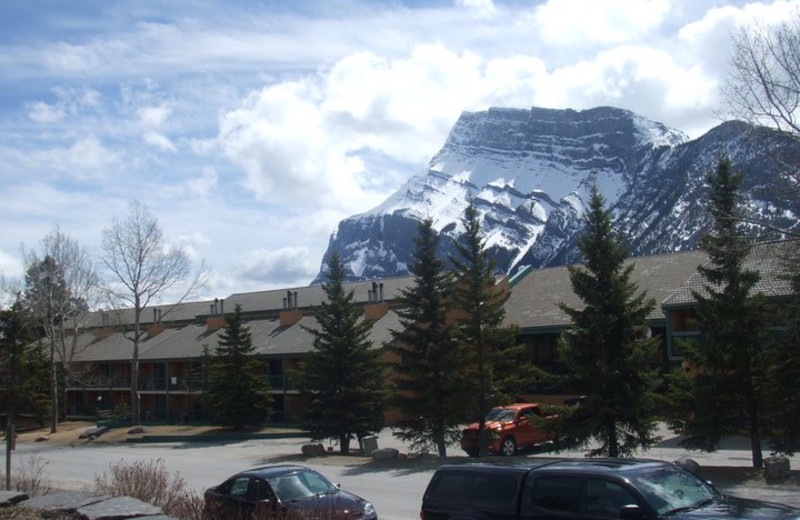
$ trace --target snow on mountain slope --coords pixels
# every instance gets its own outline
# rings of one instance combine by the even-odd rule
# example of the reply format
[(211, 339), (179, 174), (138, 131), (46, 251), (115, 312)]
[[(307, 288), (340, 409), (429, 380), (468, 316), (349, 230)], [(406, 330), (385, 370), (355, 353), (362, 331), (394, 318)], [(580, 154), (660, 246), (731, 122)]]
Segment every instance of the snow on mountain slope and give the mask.
[(705, 227), (705, 175), (712, 170), (720, 154), (728, 154), (735, 166), (746, 171), (744, 186), (752, 200), (752, 212), (788, 227), (799, 210), (769, 191), (785, 182), (778, 164), (770, 160), (787, 143), (774, 133), (756, 134), (742, 122), (724, 123), (693, 142), (680, 132), (626, 110), (604, 107), (581, 111), (568, 110), (492, 108), (484, 112), (462, 113), (441, 150), (432, 158), (426, 170), (410, 178), (398, 191), (373, 210), (341, 221), (325, 255), (337, 250), (349, 268), (349, 279), (369, 279), (407, 274), (419, 221), (430, 216), (442, 238), (442, 255), (454, 254), (453, 242), (463, 231), (461, 219), (469, 200), (474, 200), (480, 214), (486, 243), (502, 272), (509, 272), (519, 265), (548, 266), (581, 260), (574, 242), (582, 227), (581, 218), (590, 186), (596, 184), (614, 213), (618, 229), (622, 232), (633, 256), (694, 248)]

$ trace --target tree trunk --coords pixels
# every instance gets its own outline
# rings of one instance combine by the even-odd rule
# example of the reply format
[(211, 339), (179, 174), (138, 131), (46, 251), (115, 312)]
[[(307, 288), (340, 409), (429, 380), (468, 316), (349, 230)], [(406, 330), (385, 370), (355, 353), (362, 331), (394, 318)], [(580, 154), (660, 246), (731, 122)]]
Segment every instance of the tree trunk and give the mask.
[(344, 434), (340, 436), (339, 440), (340, 444), (340, 453), (344, 455), (349, 454), (350, 435)]
[(50, 383), (51, 407), (51, 416), (50, 433), (58, 433), (58, 423), (59, 407), (57, 377), (57, 373), (55, 361), (55, 339), (51, 333), (50, 342)]
[(613, 422), (607, 425), (608, 449), (608, 453), (609, 457), (614, 458), (619, 458), (619, 448), (617, 436), (616, 426)]

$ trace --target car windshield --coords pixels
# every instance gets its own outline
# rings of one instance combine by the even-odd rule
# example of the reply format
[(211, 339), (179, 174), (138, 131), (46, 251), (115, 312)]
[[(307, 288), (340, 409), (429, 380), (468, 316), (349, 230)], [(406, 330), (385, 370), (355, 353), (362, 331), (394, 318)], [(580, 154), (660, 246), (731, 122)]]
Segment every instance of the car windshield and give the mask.
[(337, 487), (320, 474), (309, 470), (292, 473), (271, 478), (269, 481), (271, 486), (280, 500), (285, 503), (297, 501), (324, 494), (332, 493), (338, 491)]
[(641, 473), (630, 480), (642, 493), (647, 500), (659, 514), (667, 514), (674, 511), (698, 507), (718, 497), (719, 493), (709, 484), (703, 481), (692, 474), (674, 467), (667, 467)]
[(515, 414), (514, 410), (502, 409), (493, 409), (488, 412), (486, 416), (485, 421), (492, 421), (509, 422), (513, 421)]

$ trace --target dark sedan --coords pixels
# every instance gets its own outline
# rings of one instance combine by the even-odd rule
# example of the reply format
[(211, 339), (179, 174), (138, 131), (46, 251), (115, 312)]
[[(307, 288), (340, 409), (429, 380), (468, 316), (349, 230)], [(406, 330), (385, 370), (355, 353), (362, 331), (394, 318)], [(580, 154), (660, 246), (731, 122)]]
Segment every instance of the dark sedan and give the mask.
[(339, 520), (377, 520), (377, 514), (371, 503), (355, 495), (342, 490), (319, 473), (306, 467), (297, 465), (276, 465), (247, 470), (234, 475), (221, 484), (206, 490), (204, 497), (204, 507), (205, 517), (209, 519), (222, 519), (280, 518), (286, 513), (309, 511), (315, 515), (324, 514), (324, 518)]

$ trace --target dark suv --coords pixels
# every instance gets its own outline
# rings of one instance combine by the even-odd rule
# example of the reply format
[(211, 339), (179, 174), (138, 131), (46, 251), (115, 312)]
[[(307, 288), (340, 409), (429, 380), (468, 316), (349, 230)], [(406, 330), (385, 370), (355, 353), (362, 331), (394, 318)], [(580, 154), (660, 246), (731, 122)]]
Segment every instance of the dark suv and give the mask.
[(672, 463), (653, 460), (612, 459), (583, 459), (554, 461), (531, 465), (502, 465), (484, 464), (444, 465), (434, 474), (424, 494), (420, 519), (425, 520), (604, 520), (615, 518), (631, 520), (748, 519), (795, 520), (800, 518), (800, 510), (787, 506), (721, 495), (713, 486)]

